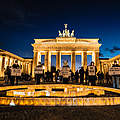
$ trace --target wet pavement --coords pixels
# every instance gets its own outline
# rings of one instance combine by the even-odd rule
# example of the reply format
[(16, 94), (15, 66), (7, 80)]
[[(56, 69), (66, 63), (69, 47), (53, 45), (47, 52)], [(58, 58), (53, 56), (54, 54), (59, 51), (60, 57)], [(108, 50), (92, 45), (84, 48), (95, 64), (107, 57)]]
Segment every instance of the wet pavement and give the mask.
[(68, 107), (70, 106), (62, 107), (57, 107), (59, 106), (53, 107), (44, 107), (20, 106), (13, 106), (15, 107), (7, 106), (0, 106), (0, 120), (120, 120), (120, 106), (100, 106), (82, 107)]

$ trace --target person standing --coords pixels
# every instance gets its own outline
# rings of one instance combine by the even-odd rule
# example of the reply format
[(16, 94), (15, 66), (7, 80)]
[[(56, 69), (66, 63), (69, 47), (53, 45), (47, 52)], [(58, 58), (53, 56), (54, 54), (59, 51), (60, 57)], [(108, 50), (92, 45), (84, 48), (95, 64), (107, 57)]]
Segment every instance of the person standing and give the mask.
[(76, 84), (77, 82), (78, 84), (79, 74), (78, 69), (75, 73)]
[(43, 82), (44, 74), (44, 70), (42, 65), (41, 62), (39, 62), (35, 69), (35, 76), (36, 84), (40, 84), (40, 83), (41, 78)]
[(96, 75), (97, 69), (95, 65), (94, 67), (94, 62), (91, 62), (90, 66), (87, 67), (88, 75), (89, 81), (89, 85), (96, 85)]
[(80, 84), (83, 84), (84, 82), (84, 68), (82, 66), (80, 70), (79, 69), (80, 79)]
[(101, 79), (101, 75), (100, 70), (97, 74), (98, 78), (98, 84), (102, 85), (100, 84), (102, 84)]
[(49, 70), (47, 70), (46, 75), (46, 82), (50, 82), (50, 74)]
[(68, 64), (68, 61), (64, 61), (63, 64), (62, 70), (60, 71), (62, 75), (63, 81), (63, 83), (67, 84), (71, 75), (70, 68)]
[[(119, 88), (119, 83), (120, 75), (114, 74), (112, 76), (113, 88)], [(112, 67), (120, 67), (117, 63), (117, 61), (114, 61), (114, 63)]]
[(58, 79), (59, 74), (58, 70), (56, 70), (55, 74), (55, 78), (56, 84)]
[(71, 70), (71, 80), (73, 84), (74, 78), (74, 74)]
[[(16, 81), (16, 85), (18, 85), (18, 81), (19, 77), (16, 73), (16, 75), (11, 75), (11, 80), (10, 81), (11, 85), (14, 85), (15, 79)], [(11, 69), (16, 70), (20, 69), (20, 65), (19, 67), (18, 62), (17, 59), (14, 64), (13, 64)], [(14, 71), (15, 73), (17, 72), (15, 71)]]
[(5, 71), (5, 77), (6, 75), (5, 79), (5, 83), (8, 84), (10, 80), (11, 72), (10, 67), (8, 65)]

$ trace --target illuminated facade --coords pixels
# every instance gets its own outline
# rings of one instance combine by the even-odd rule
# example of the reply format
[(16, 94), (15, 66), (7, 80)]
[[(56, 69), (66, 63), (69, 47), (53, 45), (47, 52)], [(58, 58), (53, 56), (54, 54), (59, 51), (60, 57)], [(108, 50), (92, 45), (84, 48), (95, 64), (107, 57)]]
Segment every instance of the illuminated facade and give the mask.
[(120, 65), (120, 55), (118, 55), (114, 57), (109, 59), (101, 59), (100, 62), (100, 70), (104, 73), (106, 74), (108, 71), (109, 67), (113, 67), (111, 66), (115, 63), (113, 62), (116, 61), (118, 62), (116, 63)]
[(22, 73), (26, 73), (30, 75), (32, 71), (32, 59), (25, 59), (16, 55), (4, 50), (1, 50), (0, 48), (0, 77), (4, 77), (4, 72), (7, 66), (12, 66), (16, 59), (17, 61), (18, 59), (18, 64), (20, 65), (22, 69)]
[[(44, 60), (45, 67), (45, 71), (49, 70), (50, 72), (51, 70), (51, 55), (56, 55), (56, 70), (61, 68), (61, 55), (71, 55), (71, 69), (74, 73), (75, 71), (75, 64), (76, 60), (75, 59), (75, 55), (81, 55), (82, 59), (82, 65), (84, 68), (85, 70), (87, 67), (87, 55), (92, 55), (92, 61), (94, 61), (95, 65), (96, 65), (98, 70), (100, 69), (99, 66), (100, 66), (99, 57), (99, 47), (102, 45), (98, 43), (99, 38), (93, 39), (78, 39), (75, 37), (74, 36), (74, 30), (72, 30), (71, 34), (70, 32), (67, 28), (67, 24), (65, 24), (65, 30), (62, 31), (64, 32), (59, 31), (59, 37), (56, 37), (56, 39), (34, 39), (35, 41), (34, 45), (33, 43), (32, 45), (34, 49), (33, 52), (34, 52), (33, 65), (32, 73), (33, 73), (34, 69), (37, 65), (40, 60), (41, 62), (41, 55), (45, 55), (45, 62)], [(35, 76), (34, 75), (34, 74), (31, 75)]]
[(4, 70), (5, 70), (7, 66), (11, 66), (15, 61), (16, 60), (18, 60), (18, 64), (22, 66), (22, 71), (23, 73), (32, 74), (32, 77), (34, 77), (34, 69), (41, 60), (41, 55), (45, 55), (44, 63), (45, 71), (46, 72), (47, 70), (51, 71), (51, 57), (52, 55), (56, 55), (56, 70), (61, 68), (61, 56), (64, 55), (71, 55), (71, 69), (74, 73), (75, 72), (76, 56), (77, 55), (81, 55), (82, 60), (81, 64), (84, 68), (86, 71), (87, 65), (87, 55), (91, 55), (92, 57), (92, 59), (97, 67), (97, 71), (99, 71), (99, 70), (106, 74), (107, 71), (108, 73), (108, 68), (112, 66), (113, 62), (116, 60), (119, 65), (120, 65), (120, 55), (114, 57), (110, 59), (99, 59), (99, 47), (102, 45), (98, 43), (99, 39), (98, 38), (94, 39), (90, 39), (80, 38), (79, 39), (74, 36), (74, 30), (72, 30), (71, 34), (70, 32), (67, 28), (67, 24), (65, 24), (65, 30), (61, 31), (59, 31), (59, 36), (54, 39), (34, 39), (36, 43), (32, 44), (34, 54), (33, 59), (25, 59), (9, 52), (0, 49), (0, 77), (4, 77)]

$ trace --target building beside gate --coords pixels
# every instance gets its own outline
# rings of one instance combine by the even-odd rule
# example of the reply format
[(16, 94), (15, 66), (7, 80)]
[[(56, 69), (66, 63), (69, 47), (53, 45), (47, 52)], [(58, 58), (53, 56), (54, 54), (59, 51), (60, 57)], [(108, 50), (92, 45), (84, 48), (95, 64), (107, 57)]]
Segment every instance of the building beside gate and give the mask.
[(14, 54), (4, 50), (0, 49), (0, 77), (4, 77), (4, 72), (7, 66), (12, 66), (15, 62), (17, 60), (20, 67), (21, 65), (22, 73), (25, 73), (31, 75), (32, 73), (32, 59), (26, 59), (18, 56)]
[[(70, 32), (67, 28), (67, 24), (65, 24), (65, 30), (61, 31), (59, 31), (59, 37), (56, 37), (56, 39), (35, 39), (34, 38), (35, 42), (33, 45), (32, 43), (34, 55), (33, 60), (33, 68), (32, 73), (34, 70), (34, 69), (37, 65), (40, 60), (41, 62), (41, 55), (45, 55), (45, 59), (44, 63), (45, 67), (45, 71), (49, 70), (50, 72), (51, 70), (51, 55), (56, 55), (56, 70), (61, 68), (61, 55), (71, 55), (71, 69), (74, 73), (75, 71), (75, 62), (76, 64), (75, 56), (77, 55), (81, 55), (82, 59), (82, 65), (84, 68), (85, 70), (87, 67), (87, 55), (92, 55), (92, 61), (94, 61), (95, 65), (96, 65), (98, 70), (100, 69), (99, 54), (99, 49), (101, 45), (101, 44), (98, 43), (99, 39), (98, 38), (92, 39), (86, 39), (76, 38), (74, 35), (74, 30), (72, 30), (71, 34)], [(34, 74), (33, 75), (34, 77)]]
[(114, 63), (114, 61), (118, 62), (116, 63), (120, 65), (120, 55), (118, 55), (114, 57), (109, 59), (108, 58), (106, 59), (100, 59), (100, 69), (105, 75), (107, 73), (110, 67), (112, 67), (112, 66)]

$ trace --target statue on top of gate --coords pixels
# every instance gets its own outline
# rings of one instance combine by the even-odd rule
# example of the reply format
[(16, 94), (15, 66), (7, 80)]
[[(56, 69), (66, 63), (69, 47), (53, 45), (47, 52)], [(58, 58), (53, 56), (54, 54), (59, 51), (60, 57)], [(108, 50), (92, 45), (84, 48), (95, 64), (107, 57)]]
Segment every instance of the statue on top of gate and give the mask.
[(65, 31), (64, 29), (62, 33), (59, 29), (58, 33), (59, 31), (59, 37), (74, 37), (74, 30), (72, 30), (71, 34), (70, 32), (67, 28), (67, 25), (69, 24), (64, 24), (65, 26)]

